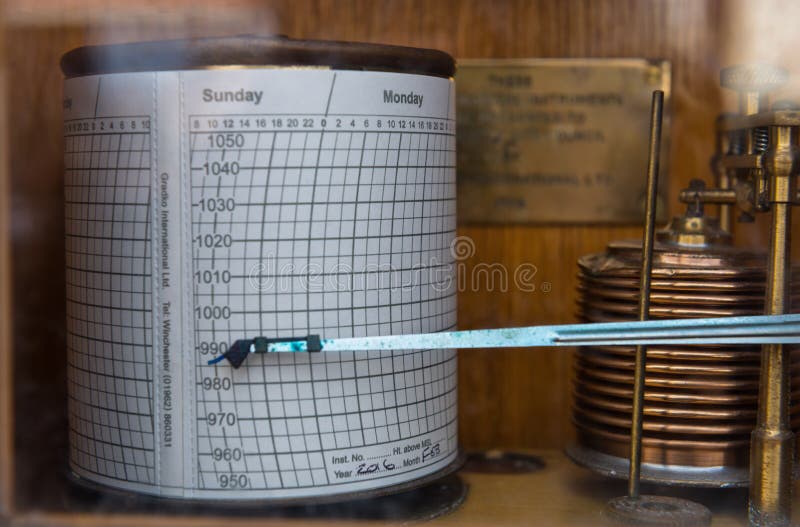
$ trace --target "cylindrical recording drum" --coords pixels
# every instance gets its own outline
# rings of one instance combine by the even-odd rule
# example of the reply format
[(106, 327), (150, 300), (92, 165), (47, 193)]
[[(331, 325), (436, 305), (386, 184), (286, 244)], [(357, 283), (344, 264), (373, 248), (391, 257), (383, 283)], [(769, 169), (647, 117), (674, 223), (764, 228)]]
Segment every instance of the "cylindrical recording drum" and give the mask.
[[(677, 485), (718, 487), (747, 485), (750, 436), (756, 424), (760, 359), (759, 346), (673, 346), (655, 345), (648, 348), (644, 400), (643, 460), (642, 477), (645, 481)], [(766, 254), (730, 246), (727, 234), (717, 229), (716, 222), (708, 218), (690, 217), (674, 220), (671, 229), (660, 233), (653, 260), (650, 316), (654, 319), (713, 317), (762, 314), (766, 285)], [(575, 355), (573, 416), (578, 442), (567, 451), (576, 462), (602, 473), (619, 477), (627, 475), (630, 435), (634, 361), (633, 347), (580, 347)], [(640, 242), (618, 242), (610, 244), (606, 253), (587, 255), (579, 260), (579, 318), (586, 322), (606, 322), (636, 319), (641, 258)], [(791, 383), (800, 387), (800, 350), (792, 350)], [(800, 398), (795, 395), (791, 412), (794, 429), (800, 424)], [(799, 297), (795, 279), (794, 298)]]
[(456, 356), (453, 350), (252, 356), (241, 369), (207, 363), (239, 338), (315, 335), (342, 337), (451, 330), (457, 321), (451, 243), (455, 235), (455, 141), (453, 59), (443, 52), (389, 46), (249, 37), (82, 47), (63, 56), (68, 309), (70, 466), (79, 480), (164, 497), (225, 500), (321, 501), (382, 494), (417, 486), (452, 470), (457, 461)]

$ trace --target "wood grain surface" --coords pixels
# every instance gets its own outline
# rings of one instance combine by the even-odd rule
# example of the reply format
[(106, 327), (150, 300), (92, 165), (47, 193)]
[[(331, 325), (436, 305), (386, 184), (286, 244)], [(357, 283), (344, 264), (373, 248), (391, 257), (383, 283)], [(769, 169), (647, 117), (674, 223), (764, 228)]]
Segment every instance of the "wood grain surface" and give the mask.
[[(742, 14), (754, 9), (780, 9), (786, 2), (691, 0), (497, 0), (321, 0), (267, 1), (45, 0), (8, 0), (4, 11), (8, 44), (10, 156), (15, 359), (17, 482), (22, 502), (46, 491), (49, 484), (33, 466), (63, 467), (66, 449), (65, 314), (63, 194), (60, 54), (78, 45), (142, 39), (239, 33), (283, 33), (298, 38), (353, 40), (438, 48), (458, 58), (569, 57), (641, 57), (669, 59), (673, 68), (672, 126), (670, 155), (669, 193), (672, 213), (678, 212), (676, 193), (695, 177), (710, 179), (708, 164), (713, 151), (713, 123), (724, 102), (733, 101), (718, 90), (719, 67), (752, 58), (741, 44), (744, 30), (758, 33), (753, 38), (764, 38), (763, 25), (741, 23)], [(463, 351), (459, 357), (460, 438), (466, 448), (563, 448), (572, 438), (569, 404), (571, 354), (562, 350)], [(463, 328), (574, 322), (576, 259), (584, 254), (603, 250), (608, 241), (639, 236), (639, 226), (471, 226), (458, 231), (474, 242), (474, 255), (463, 262), (463, 273), (473, 273), (476, 263), (497, 263), (513, 270), (522, 263), (535, 265), (537, 292), (467, 287), (459, 296), (459, 325)], [(754, 224), (737, 227), (738, 244), (767, 246), (766, 217)]]
[[(423, 523), (432, 527), (460, 527), (475, 526), (514, 527), (523, 525), (585, 527), (605, 526), (602, 517), (606, 501), (625, 494), (625, 482), (618, 480), (611, 481), (590, 473), (574, 465), (560, 452), (551, 450), (529, 452), (544, 461), (545, 466), (541, 471), (521, 474), (494, 474), (462, 473), (461, 476), (469, 486), (469, 493), (463, 505), (451, 513)], [(146, 514), (118, 515), (56, 512), (52, 513), (21, 513), (9, 527), (216, 527), (222, 524), (232, 527), (246, 527), (287, 525), (285, 519), (235, 518), (207, 514), (192, 516), (162, 516)], [(670, 494), (700, 502), (709, 507), (713, 515), (712, 527), (743, 527), (747, 524), (745, 512), (746, 491), (742, 489), (677, 491), (673, 489), (665, 491)], [(332, 520), (324, 517), (313, 517), (305, 519), (293, 519), (289, 525), (314, 527), (326, 525), (364, 527), (408, 524), (396, 522)], [(662, 493), (666, 490), (646, 486), (646, 493)], [(795, 508), (800, 515), (800, 498)]]
[(6, 131), (6, 102), (7, 70), (4, 66), (5, 46), (4, 33), (0, 27), (0, 517), (11, 509), (11, 503), (13, 499), (13, 469), (14, 461), (12, 453), (13, 430), (12, 319), (12, 287), (10, 221), (11, 217), (10, 206), (10, 186), (8, 166), (8, 139)]

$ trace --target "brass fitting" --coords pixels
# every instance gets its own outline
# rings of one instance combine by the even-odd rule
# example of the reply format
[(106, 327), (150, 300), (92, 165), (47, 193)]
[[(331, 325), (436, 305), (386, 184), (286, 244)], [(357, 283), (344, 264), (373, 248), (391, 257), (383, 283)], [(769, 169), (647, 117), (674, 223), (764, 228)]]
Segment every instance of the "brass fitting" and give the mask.
[[(766, 344), (762, 348), (757, 426), (752, 435), (751, 447), (749, 521), (753, 526), (788, 527), (791, 523), (792, 485), (795, 444), (789, 421), (789, 401), (790, 397), (789, 374), (790, 361), (788, 348), (780, 344)], [(769, 199), (772, 212), (772, 223), (768, 269), (767, 293), (765, 307), (766, 314), (782, 314), (790, 312), (790, 298), (789, 291), (791, 247), (791, 209), (795, 194), (795, 181), (797, 174), (797, 138), (792, 126), (769, 126), (770, 147), (764, 157), (764, 172), (769, 185)]]

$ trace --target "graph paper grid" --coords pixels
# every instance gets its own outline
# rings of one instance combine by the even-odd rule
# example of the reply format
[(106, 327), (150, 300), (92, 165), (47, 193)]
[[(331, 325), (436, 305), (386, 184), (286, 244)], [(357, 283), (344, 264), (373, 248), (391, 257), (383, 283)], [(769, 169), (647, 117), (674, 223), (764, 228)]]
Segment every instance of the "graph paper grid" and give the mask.
[[(202, 126), (219, 118), (190, 117), (192, 192), (193, 212), (193, 238), (214, 235), (230, 236), (230, 244), (212, 247), (195, 243), (195, 273), (211, 273), (212, 282), (195, 284), (195, 306), (229, 305), (231, 315), (224, 320), (197, 320), (196, 342), (230, 342), (244, 335), (301, 335), (313, 333), (334, 337), (441, 331), (455, 328), (455, 289), (439, 282), (453, 265), (450, 245), (455, 234), (454, 143), (453, 134), (377, 131), (269, 131), (225, 130), (239, 139), (239, 148), (216, 148), (213, 130)], [(395, 353), (363, 352), (314, 356), (295, 354), (253, 357), (241, 370), (205, 365), (206, 355), (197, 349), (198, 458), (201, 488), (219, 489), (234, 474), (251, 489), (277, 489), (337, 484), (333, 460), (342, 449), (356, 453), (366, 446), (372, 455), (364, 455), (365, 464), (391, 455), (391, 446), (428, 434), (439, 434), (448, 453), (455, 453), (456, 381), (455, 353), (450, 350), (415, 350)], [(208, 390), (209, 371), (232, 373), (231, 390)], [(213, 174), (212, 166), (223, 167), (236, 163), (236, 174)], [(208, 211), (209, 200), (216, 200), (224, 211)], [(230, 272), (222, 284), (215, 276), (222, 269)], [(387, 474), (379, 469), (373, 478)]]
[(150, 228), (150, 136), (147, 117), (83, 119), (65, 136), (65, 194), (67, 281), (67, 331), (71, 464), (77, 471), (129, 482), (150, 483), (154, 481), (154, 439), (153, 435)]

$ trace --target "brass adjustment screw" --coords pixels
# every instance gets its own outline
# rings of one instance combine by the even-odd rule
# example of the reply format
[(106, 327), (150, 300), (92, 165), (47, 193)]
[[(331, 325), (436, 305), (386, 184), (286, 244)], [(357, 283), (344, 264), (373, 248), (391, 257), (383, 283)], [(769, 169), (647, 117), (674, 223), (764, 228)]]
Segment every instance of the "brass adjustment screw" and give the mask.
[(785, 69), (765, 64), (744, 64), (732, 66), (724, 69), (720, 73), (720, 86), (733, 90), (739, 94), (739, 112), (744, 115), (750, 115), (768, 110), (767, 94), (785, 84), (789, 78), (789, 74)]

